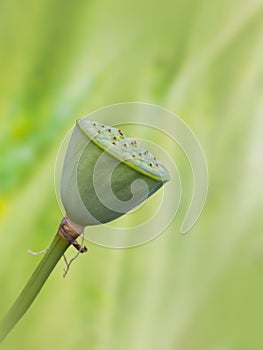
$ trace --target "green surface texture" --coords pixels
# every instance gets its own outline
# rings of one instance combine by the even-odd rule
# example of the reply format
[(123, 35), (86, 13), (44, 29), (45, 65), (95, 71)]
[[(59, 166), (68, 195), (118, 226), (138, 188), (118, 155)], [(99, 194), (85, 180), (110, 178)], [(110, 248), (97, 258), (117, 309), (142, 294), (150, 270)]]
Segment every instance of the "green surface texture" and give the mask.
[[(4, 315), (23, 287), (41, 258), (26, 254), (27, 248), (37, 251), (48, 247), (62, 217), (55, 195), (53, 180), (56, 155), (63, 137), (76, 120), (105, 105), (130, 101), (150, 102), (171, 110), (187, 122), (199, 139), (206, 155), (209, 171), (209, 192), (204, 212), (192, 230), (185, 235), (180, 234), (180, 227), (191, 196), (192, 186), (191, 170), (181, 150), (165, 138), (156, 140), (175, 158), (182, 178), (183, 188), (182, 204), (174, 221), (161, 236), (146, 245), (124, 250), (102, 248), (88, 243), (89, 251), (72, 264), (67, 278), (63, 279), (63, 260), (59, 263), (31, 309), (3, 344), (1, 350), (50, 349), (79, 350), (263, 350), (262, 326), (263, 322), (263, 222), (262, 218), (263, 198), (263, 2), (259, 0), (209, 0), (119, 1), (0, 0), (0, 7), (0, 316)], [(126, 134), (136, 136), (133, 132), (124, 128)], [(76, 253), (72, 248), (67, 257)]]

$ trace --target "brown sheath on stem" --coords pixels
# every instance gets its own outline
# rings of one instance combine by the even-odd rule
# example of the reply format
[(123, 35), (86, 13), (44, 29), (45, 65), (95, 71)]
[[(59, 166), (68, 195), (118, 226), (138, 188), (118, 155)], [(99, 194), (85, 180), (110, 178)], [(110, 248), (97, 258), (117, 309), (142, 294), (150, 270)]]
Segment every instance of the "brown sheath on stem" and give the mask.
[(81, 226), (74, 223), (68, 218), (64, 217), (60, 223), (58, 231), (53, 240), (49, 248), (19, 296), (0, 323), (0, 343), (2, 342), (29, 308), (35, 299), (51, 273), (58, 262), (70, 245), (74, 245), (81, 252), (86, 251), (86, 248), (79, 245), (76, 240), (83, 232), (84, 228)]

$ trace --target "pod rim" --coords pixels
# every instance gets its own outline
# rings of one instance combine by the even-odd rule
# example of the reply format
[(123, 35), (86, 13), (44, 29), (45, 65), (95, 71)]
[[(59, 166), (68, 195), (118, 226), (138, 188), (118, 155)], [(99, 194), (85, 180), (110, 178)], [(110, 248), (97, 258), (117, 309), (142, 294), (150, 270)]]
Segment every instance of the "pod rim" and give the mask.
[[(128, 160), (122, 157), (115, 146), (120, 140), (124, 145), (127, 144), (132, 143), (137, 145), (137, 141), (132, 139), (128, 137), (120, 130), (114, 127), (104, 125), (96, 121), (91, 120), (87, 118), (81, 118), (76, 121), (76, 123), (83, 133), (95, 144), (101, 149), (128, 166), (134, 170), (156, 181), (160, 181), (164, 183), (170, 180), (169, 174), (167, 170), (164, 165), (151, 154), (151, 153), (140, 146), (141, 154), (147, 154), (150, 160), (158, 162), (158, 166), (160, 166), (160, 171), (158, 172), (163, 172), (164, 176), (160, 176), (145, 168), (143, 168), (136, 164), (138, 162), (138, 158), (129, 158)], [(104, 139), (100, 136), (105, 133), (105, 136), (107, 132), (113, 132), (119, 136), (119, 140), (113, 141), (110, 145), (108, 139)], [(103, 128), (103, 132), (101, 133), (96, 129), (99, 127)], [(140, 160), (145, 161), (145, 157), (141, 157)], [(94, 128), (93, 130), (92, 125)]]

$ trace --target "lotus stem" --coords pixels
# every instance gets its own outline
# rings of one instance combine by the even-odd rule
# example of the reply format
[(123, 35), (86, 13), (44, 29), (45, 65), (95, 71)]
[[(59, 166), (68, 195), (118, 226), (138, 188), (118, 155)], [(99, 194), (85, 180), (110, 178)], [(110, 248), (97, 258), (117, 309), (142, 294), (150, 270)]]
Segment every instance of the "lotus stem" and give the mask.
[(83, 231), (83, 227), (75, 224), (66, 217), (62, 219), (62, 220), (58, 230), (49, 248), (19, 296), (0, 323), (0, 343), (3, 341), (30, 307), (60, 259), (68, 248)]

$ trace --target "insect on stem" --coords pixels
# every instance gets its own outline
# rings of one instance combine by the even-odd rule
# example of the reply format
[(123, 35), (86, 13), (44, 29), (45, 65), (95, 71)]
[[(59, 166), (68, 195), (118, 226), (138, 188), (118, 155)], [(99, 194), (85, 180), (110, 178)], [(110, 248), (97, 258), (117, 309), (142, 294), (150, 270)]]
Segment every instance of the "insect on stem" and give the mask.
[(84, 235), (82, 232), (82, 241), (80, 245), (76, 240), (75, 240), (71, 242), (71, 245), (75, 247), (77, 250), (78, 251), (76, 255), (69, 261), (67, 259), (64, 253), (63, 256), (65, 262), (66, 266), (66, 267), (64, 271), (63, 277), (65, 278), (68, 272), (73, 261), (77, 258), (80, 253), (85, 253), (89, 250), (88, 249), (85, 245), (84, 247)]
[(83, 244), (79, 244), (77, 241), (73, 241), (71, 244), (77, 249), (79, 253), (85, 253), (89, 250), (88, 249), (87, 247), (82, 245)]

